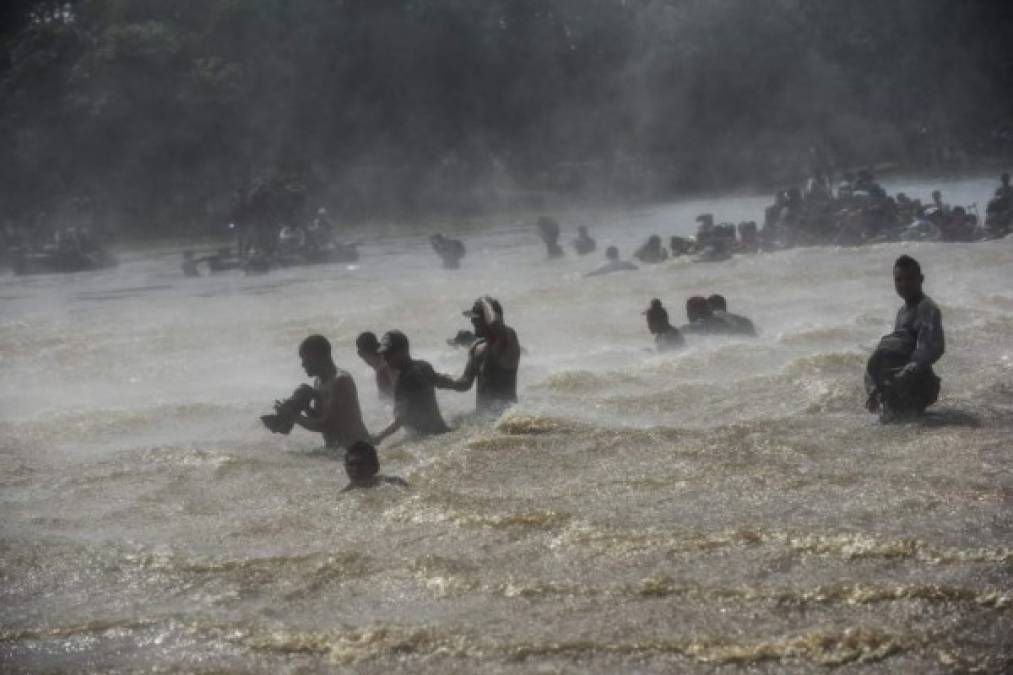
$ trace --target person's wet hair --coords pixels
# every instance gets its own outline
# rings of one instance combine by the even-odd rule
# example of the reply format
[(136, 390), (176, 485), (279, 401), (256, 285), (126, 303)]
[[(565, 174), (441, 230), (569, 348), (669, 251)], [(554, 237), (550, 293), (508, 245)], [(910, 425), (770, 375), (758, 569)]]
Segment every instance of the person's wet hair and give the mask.
[(707, 298), (707, 303), (713, 311), (727, 311), (727, 303), (725, 298), (719, 294), (713, 294)]
[(312, 354), (329, 357), (331, 356), (331, 344), (323, 335), (315, 334), (308, 337), (300, 344), (299, 353)]
[(919, 275), (922, 273), (920, 265), (915, 259), (905, 254), (897, 258), (894, 265), (895, 268), (910, 269)]
[(376, 450), (374, 446), (364, 441), (358, 441), (347, 450), (345, 458), (345, 469), (350, 480), (354, 482), (367, 480), (374, 477), (379, 471), (379, 464)]
[(608, 246), (605, 252), (605, 257), (608, 259), (618, 259), (619, 255), (618, 247), (612, 246)]
[(359, 352), (367, 354), (376, 354), (379, 348), (379, 341), (374, 332), (367, 331), (360, 334), (356, 339), (356, 347)]
[(710, 316), (712, 311), (707, 299), (701, 296), (693, 296), (686, 301), (686, 309), (687, 319), (691, 322)]

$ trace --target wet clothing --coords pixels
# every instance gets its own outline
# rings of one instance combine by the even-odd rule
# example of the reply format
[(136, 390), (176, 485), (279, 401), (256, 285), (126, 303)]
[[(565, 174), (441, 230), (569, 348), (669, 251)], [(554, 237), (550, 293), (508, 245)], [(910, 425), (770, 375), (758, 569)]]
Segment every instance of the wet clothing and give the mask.
[(870, 397), (879, 396), (882, 414), (911, 413), (919, 414), (938, 398), (940, 382), (931, 367), (945, 352), (945, 342), (939, 307), (927, 296), (923, 294), (917, 301), (903, 305), (898, 311), (893, 332), (883, 337), (868, 363), (865, 376), (866, 390)]
[(722, 310), (715, 310), (713, 315), (724, 322), (728, 327), (727, 332), (731, 334), (738, 334), (755, 336), (757, 333), (754, 325), (751, 320), (743, 316), (735, 314)]
[(437, 377), (432, 367), (428, 362), (413, 360), (402, 370), (398, 372), (394, 388), (395, 416), (406, 427), (422, 434), (442, 433), (450, 430), (441, 415), (435, 393), (434, 383)]
[(474, 380), (476, 388), (476, 410), (481, 413), (490, 412), (498, 413), (517, 402), (517, 369), (504, 367), (495, 357), (485, 339), (480, 339), (469, 348), (469, 358), (462, 378), (456, 379), (443, 375), (437, 375), (436, 387), (467, 392)]
[(478, 347), (485, 342), (481, 340), (470, 348), (469, 361), (469, 367), (476, 368), (476, 408), (479, 412), (494, 410), (501, 410), (517, 402), (517, 369), (508, 369), (498, 362), (487, 345), (479, 354)]

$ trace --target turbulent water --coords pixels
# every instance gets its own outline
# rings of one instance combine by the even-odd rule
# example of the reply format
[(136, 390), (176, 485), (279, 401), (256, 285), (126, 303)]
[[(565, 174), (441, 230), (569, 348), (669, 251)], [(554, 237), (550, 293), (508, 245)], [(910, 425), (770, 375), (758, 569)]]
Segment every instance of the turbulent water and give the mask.
[[(462, 232), (470, 251), (461, 271), (440, 270), (423, 234), (364, 237), (360, 264), (283, 270), (264, 277), (182, 278), (176, 250), (134, 250), (113, 270), (88, 274), (0, 279), (0, 671), (221, 670), (270, 673), (349, 669), (358, 672), (664, 672), (726, 668), (807, 673), (827, 667), (878, 672), (1008, 671), (1013, 665), (1013, 240), (971, 244), (893, 244), (854, 249), (810, 248), (701, 264), (679, 260), (585, 281), (609, 242), (628, 252), (648, 234), (685, 234), (703, 209), (723, 220), (758, 219), (768, 199), (748, 195), (610, 212), (558, 214), (569, 237), (577, 224), (588, 224), (600, 247), (592, 256), (549, 261), (527, 218), (505, 218)], [(404, 329), (416, 355), (451, 373), (463, 369), (465, 354), (444, 342), (467, 322), (459, 313), (484, 292), (498, 297), (524, 345), (520, 405), (497, 421), (472, 418), (473, 394), (439, 393), (455, 432), (425, 441), (396, 436), (379, 448), (384, 473), (405, 477), (412, 487), (342, 493), (342, 464), (306, 431), (269, 435), (256, 418), (305, 378), (295, 351), (301, 338), (318, 331), (333, 340), (337, 363), (354, 374), (369, 428), (377, 432), (390, 418), (352, 344), (360, 330)], [(889, 269), (902, 251), (923, 262), (927, 290), (942, 308), (949, 349), (938, 366), (944, 390), (931, 415), (919, 423), (881, 428), (862, 408), (863, 361), (897, 310)], [(762, 329), (759, 339), (692, 339), (682, 353), (655, 354), (640, 311), (659, 296), (678, 323), (686, 296), (719, 292)], [(985, 203), (994, 180), (968, 178), (888, 185), (923, 198), (938, 184), (951, 203)]]

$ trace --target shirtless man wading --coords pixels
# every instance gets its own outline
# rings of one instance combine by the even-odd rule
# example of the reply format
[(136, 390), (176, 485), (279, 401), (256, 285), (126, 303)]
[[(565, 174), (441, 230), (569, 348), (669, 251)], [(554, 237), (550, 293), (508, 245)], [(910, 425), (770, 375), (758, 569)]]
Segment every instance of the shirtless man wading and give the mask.
[[(298, 413), (294, 420), (295, 424), (309, 431), (321, 433), (328, 448), (348, 448), (359, 442), (368, 442), (369, 435), (363, 422), (355, 383), (350, 374), (338, 368), (332, 360), (330, 342), (321, 335), (312, 335), (303, 341), (298, 350), (306, 375), (316, 378), (313, 389), (304, 384), (298, 391), (312, 401), (309, 408)], [(280, 414), (284, 402), (279, 402), (276, 406)]]

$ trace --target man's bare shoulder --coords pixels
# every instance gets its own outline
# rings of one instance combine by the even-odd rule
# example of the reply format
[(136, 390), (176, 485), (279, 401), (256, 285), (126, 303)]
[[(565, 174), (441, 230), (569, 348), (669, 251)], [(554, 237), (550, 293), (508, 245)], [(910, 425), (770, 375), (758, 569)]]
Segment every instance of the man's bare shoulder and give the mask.
[(355, 385), (353, 377), (346, 371), (338, 369), (333, 378), (327, 381), (321, 388), (332, 394), (341, 394), (355, 391)]

